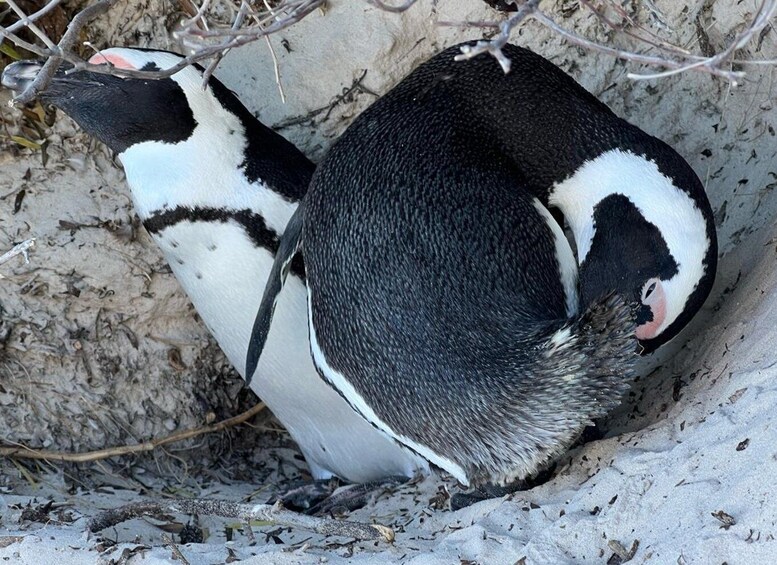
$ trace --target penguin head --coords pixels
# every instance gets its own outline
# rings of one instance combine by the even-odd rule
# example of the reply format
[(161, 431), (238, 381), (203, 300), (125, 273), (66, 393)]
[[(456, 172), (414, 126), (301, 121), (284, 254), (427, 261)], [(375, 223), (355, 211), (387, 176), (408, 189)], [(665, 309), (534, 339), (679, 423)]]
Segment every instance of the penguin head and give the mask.
[(554, 186), (550, 196), (550, 204), (559, 208), (570, 225), (577, 246), (581, 303), (586, 306), (610, 292), (617, 292), (631, 303), (636, 317), (636, 334), (643, 353), (651, 352), (677, 335), (702, 306), (712, 287), (716, 271), (717, 247), (712, 212), (699, 180), (683, 159), (667, 146), (661, 146), (648, 156), (621, 150), (612, 150), (586, 162), (569, 177)]
[[(57, 107), (74, 119), (86, 132), (94, 136), (120, 155), (129, 148), (144, 143), (175, 144), (189, 139), (198, 125), (203, 125), (216, 132), (229, 129), (229, 123), (236, 121), (235, 110), (247, 112), (227, 88), (212, 77), (204, 88), (202, 70), (193, 66), (187, 67), (168, 78), (158, 80), (120, 77), (85, 71), (75, 71), (63, 65), (57, 72), (50, 85), (41, 95), (41, 100)], [(111, 48), (96, 53), (89, 62), (95, 64), (109, 63), (120, 69), (151, 71), (168, 69), (181, 61), (183, 57), (169, 52), (131, 48)], [(43, 65), (39, 61), (19, 61), (8, 66), (2, 74), (2, 85), (21, 92), (35, 77)]]
[[(292, 212), (289, 206), (303, 197), (314, 165), (289, 142), (260, 123), (232, 92), (212, 76), (204, 86), (203, 68), (194, 65), (184, 68), (168, 78), (158, 79), (125, 78), (86, 71), (59, 70), (50, 85), (41, 95), (42, 100), (57, 107), (72, 118), (87, 132), (103, 142), (118, 155), (132, 192), (136, 211), (143, 220), (161, 209), (178, 207), (252, 208), (270, 221), (283, 226)], [(110, 48), (95, 54), (90, 61), (96, 64), (109, 62), (116, 67), (148, 71), (169, 69), (181, 61), (182, 56), (163, 51), (128, 48)], [(22, 61), (10, 64), (2, 74), (2, 85), (15, 90), (24, 90), (42, 68), (41, 62)], [(262, 199), (260, 190), (270, 190), (281, 199)]]

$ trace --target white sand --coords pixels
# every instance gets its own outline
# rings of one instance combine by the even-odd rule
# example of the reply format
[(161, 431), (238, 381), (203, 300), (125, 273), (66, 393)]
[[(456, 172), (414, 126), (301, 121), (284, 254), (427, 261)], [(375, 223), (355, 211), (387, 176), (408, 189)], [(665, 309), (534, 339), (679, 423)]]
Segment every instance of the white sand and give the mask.
[[(381, 499), (350, 517), (398, 527), (395, 545), (342, 544), (300, 531), (278, 533), (281, 542), (249, 547), (240, 532), (226, 544), (221, 520), (201, 518), (209, 534), (204, 543), (179, 546), (189, 563), (221, 563), (233, 554), (247, 563), (370, 562), (457, 563), (461, 560), (495, 563), (605, 563), (613, 554), (613, 539), (628, 549), (638, 539), (634, 563), (774, 563), (777, 508), (772, 480), (777, 472), (777, 427), (771, 422), (777, 399), (777, 274), (777, 232), (775, 228), (777, 164), (775, 93), (771, 69), (754, 69), (738, 90), (701, 73), (648, 82), (630, 82), (624, 75), (634, 67), (570, 47), (538, 26), (528, 25), (512, 39), (551, 58), (626, 118), (672, 144), (698, 172), (718, 213), (722, 257), (718, 284), (703, 314), (681, 335), (661, 357), (645, 364), (661, 368), (640, 380), (629, 402), (611, 418), (611, 438), (590, 443), (565, 457), (552, 481), (506, 500), (487, 501), (454, 513), (430, 508), (430, 500), (442, 484), (457, 493), (456, 484), (434, 477)], [(53, 143), (48, 168), (42, 169), (37, 156), (2, 157), (0, 198), (26, 184), (29, 193), (19, 214), (11, 215), (11, 198), (0, 202), (0, 250), (31, 235), (40, 239), (31, 264), (1, 267), (0, 302), (19, 324), (0, 362), (0, 421), (5, 439), (55, 447), (86, 449), (167, 433), (168, 427), (200, 423), (209, 409), (224, 415), (234, 413), (237, 384), (222, 389), (223, 358), (201, 349), (209, 340), (187, 308), (185, 300), (142, 230), (137, 241), (120, 240), (104, 230), (81, 229), (72, 234), (57, 227), (59, 218), (81, 223), (132, 217), (120, 173), (64, 121), (55, 129), (63, 144)], [(385, 14), (356, 1), (340, 0), (274, 39), (288, 102), (281, 104), (266, 46), (261, 42), (229, 55), (217, 74), (268, 124), (277, 124), (327, 105), (367, 69), (363, 86), (381, 94), (419, 62), (446, 45), (476, 35), (434, 25), (436, 20), (493, 19), (494, 14), (477, 3), (440, 3), (436, 10), (425, 0), (403, 16)], [(125, 563), (169, 562), (173, 557), (156, 527), (138, 519), (104, 533), (121, 544), (101, 554), (83, 534), (83, 518), (69, 524), (19, 522), (20, 510), (9, 509), (0, 521), (0, 558), (23, 563), (107, 563), (121, 558), (122, 551), (146, 544)], [(4, 503), (11, 506), (51, 497), (79, 518), (139, 497), (130, 489), (68, 495), (62, 476), (37, 474), (41, 484), (33, 488), (6, 464)], [(315, 158), (374, 97), (361, 93), (308, 122), (280, 130)], [(725, 0), (704, 11), (702, 19), (714, 47), (719, 49), (755, 3)], [(258, 450), (253, 461), (264, 462), (253, 481), (220, 486), (215, 482), (194, 493), (238, 500), (252, 492), (278, 460), (295, 465), (283, 448), (269, 456)], [(678, 3), (658, 1), (679, 44), (694, 46), (697, 39), (693, 21), (703, 2)], [(94, 328), (98, 308), (114, 322), (108, 335), (80, 337), (92, 363), (92, 382), (70, 336), (79, 327)], [(578, 11), (562, 25), (596, 37), (594, 20)], [(67, 273), (74, 268), (86, 277), (80, 298), (64, 295)], [(139, 18), (150, 42), (164, 48), (165, 36), (153, 19)], [(744, 52), (741, 57), (775, 58), (775, 34), (768, 33), (759, 52)], [(194, 456), (206, 466), (220, 461), (211, 439)], [(188, 370), (171, 369), (166, 353), (172, 342), (180, 349)], [(33, 275), (49, 286), (38, 294), (18, 292)], [(136, 350), (118, 327), (120, 319), (139, 338)], [(727, 530), (712, 514), (722, 510), (736, 521)], [(159, 470), (181, 469), (168, 456), (158, 456)], [(116, 377), (104, 363), (117, 355), (123, 361)], [(66, 159), (81, 155), (85, 168), (74, 171)], [(144, 481), (158, 491), (166, 481), (151, 478)], [(120, 482), (122, 468), (111, 468), (107, 475)], [(240, 436), (265, 441), (245, 427)], [(291, 54), (280, 46), (281, 36), (290, 42)], [(99, 299), (102, 286), (116, 293)], [(31, 183), (21, 177), (29, 166)]]

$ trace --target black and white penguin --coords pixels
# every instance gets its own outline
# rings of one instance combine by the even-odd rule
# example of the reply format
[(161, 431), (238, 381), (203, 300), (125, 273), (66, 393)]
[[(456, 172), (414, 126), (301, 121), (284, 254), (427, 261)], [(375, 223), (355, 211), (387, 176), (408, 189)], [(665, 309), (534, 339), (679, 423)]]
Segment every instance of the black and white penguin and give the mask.
[[(60, 71), (41, 99), (56, 106), (117, 153), (125, 171), (137, 212), (205, 323), (233, 365), (245, 377), (252, 377), (251, 386), (288, 430), (301, 449), (316, 479), (337, 476), (348, 481), (365, 482), (398, 475), (409, 477), (428, 466), (424, 460), (401, 448), (352, 411), (340, 395), (319, 378), (310, 356), (303, 271), (297, 264), (279, 306), (265, 356), (255, 372), (245, 375), (246, 352), (256, 309), (285, 225), (305, 193), (314, 165), (293, 145), (264, 126), (214, 77), (204, 89), (202, 71), (190, 67), (164, 80), (124, 79), (102, 74)], [(95, 54), (92, 63), (109, 62), (119, 68), (151, 70), (168, 68), (181, 61), (178, 55), (157, 51), (115, 48)], [(1, 77), (3, 85), (20, 91), (33, 79), (42, 66), (35, 61), (11, 64)]]
[[(456, 63), (457, 45), (425, 62), (360, 116), (337, 141), (317, 168), (306, 199), (289, 222), (255, 325), (247, 364), (255, 363), (272, 317), (272, 308), (295, 250), (302, 250), (306, 259), (311, 345), (318, 370), (361, 415), (392, 438), (451, 473), (463, 484), (504, 483), (529, 475), (570, 445), (585, 425), (615, 405), (628, 385), (637, 339), (646, 352), (674, 337), (700, 308), (712, 286), (716, 264), (716, 240), (711, 210), (700, 181), (685, 161), (666, 144), (622, 120), (550, 62), (524, 48), (505, 47), (513, 68), (508, 75), (487, 55)], [(579, 271), (568, 242), (547, 208), (557, 208), (569, 224), (577, 248)]]

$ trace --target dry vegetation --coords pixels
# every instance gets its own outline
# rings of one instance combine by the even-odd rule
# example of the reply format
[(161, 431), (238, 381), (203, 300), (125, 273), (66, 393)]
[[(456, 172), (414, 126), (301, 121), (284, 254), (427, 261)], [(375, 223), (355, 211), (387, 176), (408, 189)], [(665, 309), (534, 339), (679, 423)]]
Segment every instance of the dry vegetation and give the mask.
[[(205, 0), (198, 6), (191, 0), (179, 0), (181, 10), (190, 17), (180, 23), (175, 32), (191, 53), (180, 63), (164, 71), (152, 72), (117, 69), (108, 64), (90, 63), (88, 57), (94, 53), (88, 41), (84, 41), (84, 27), (111, 9), (119, 0), (99, 0), (74, 13), (69, 22), (61, 0), (50, 0), (41, 6), (17, 4), (15, 0), (6, 0), (7, 8), (2, 16), (12, 21), (0, 27), (0, 36), (4, 41), (4, 55), (17, 59), (19, 52), (8, 44), (45, 59), (46, 64), (36, 80), (16, 98), (18, 103), (29, 103), (47, 86), (58, 67), (65, 61), (74, 69), (145, 78), (167, 77), (194, 62), (209, 60), (205, 75), (206, 81), (229, 50), (264, 38), (287, 28), (317, 10), (326, 10), (326, 0), (287, 0), (254, 2), (229, 0)], [(532, 18), (561, 36), (571, 44), (658, 69), (654, 72), (629, 75), (636, 79), (658, 78), (688, 71), (702, 71), (722, 77), (734, 84), (743, 78), (745, 71), (732, 69), (734, 65), (766, 65), (776, 61), (736, 57), (754, 38), (763, 39), (777, 10), (777, 0), (761, 0), (741, 31), (718, 53), (712, 49), (701, 22), (697, 19), (698, 44), (696, 50), (675, 44), (638, 22), (629, 11), (628, 5), (611, 0), (564, 0), (555, 4), (557, 15), (540, 9), (540, 0), (507, 0), (499, 5), (514, 14), (501, 22), (449, 22), (462, 27), (499, 29), (495, 38), (482, 41), (462, 53), (461, 60), (486, 52), (497, 58), (505, 71), (509, 72), (509, 61), (499, 49), (510, 39), (511, 31), (527, 18)], [(609, 31), (637, 40), (638, 50), (619, 49), (616, 39), (605, 44), (588, 39), (560, 25), (556, 19), (578, 9), (589, 10)], [(409, 0), (393, 5), (382, 0), (362, 0), (385, 11), (402, 12), (413, 6), (417, 0)], [(662, 14), (650, 0), (642, 0), (657, 28), (667, 27)]]

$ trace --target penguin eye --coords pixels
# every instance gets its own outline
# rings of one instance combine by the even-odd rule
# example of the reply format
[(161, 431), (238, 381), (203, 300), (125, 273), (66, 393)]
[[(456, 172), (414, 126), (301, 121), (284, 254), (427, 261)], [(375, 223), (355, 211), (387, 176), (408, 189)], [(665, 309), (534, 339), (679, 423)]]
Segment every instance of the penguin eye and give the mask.
[(656, 278), (652, 278), (647, 281), (644, 286), (642, 292), (642, 302), (646, 304), (648, 300), (657, 288), (660, 281)]

